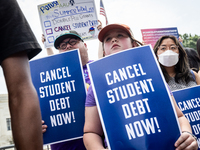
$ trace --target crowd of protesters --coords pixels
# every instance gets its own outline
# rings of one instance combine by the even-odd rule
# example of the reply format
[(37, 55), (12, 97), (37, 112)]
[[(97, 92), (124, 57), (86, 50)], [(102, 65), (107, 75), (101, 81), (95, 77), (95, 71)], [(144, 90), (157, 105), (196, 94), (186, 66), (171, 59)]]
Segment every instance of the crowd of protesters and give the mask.
[[(48, 128), (41, 116), (39, 102), (36, 91), (31, 81), (29, 65), (28, 61), (39, 53), (41, 49), (24, 16), (15, 0), (0, 1), (0, 10), (3, 15), (1, 15), (0, 31), (1, 35), (0, 57), (0, 61), (4, 74), (8, 91), (9, 99), (9, 106), (11, 117), (13, 137), (15, 145), (18, 150), (42, 150), (43, 146), (42, 133), (45, 134), (45, 133)], [(60, 35), (54, 42), (54, 46), (60, 53), (73, 50), (78, 48), (80, 53), (83, 70), (85, 79), (88, 89), (85, 106), (85, 121), (83, 138), (50, 145), (52, 150), (80, 150), (89, 149), (87, 150), (108, 149), (96, 104), (95, 99), (86, 64), (92, 62), (89, 58), (87, 45), (79, 34), (75, 30), (70, 30)], [(184, 48), (175, 36), (167, 35), (159, 38), (154, 47), (154, 51), (170, 91), (196, 86), (200, 84), (200, 38), (197, 42), (197, 51), (190, 48)], [(120, 52), (127, 49), (144, 46), (143, 44), (134, 38), (130, 28), (126, 25), (122, 24), (110, 24), (102, 28), (100, 24), (98, 39), (100, 44), (99, 50), (104, 57)], [(194, 150), (198, 149), (198, 145), (194, 135), (192, 133), (191, 127), (188, 121), (178, 107), (172, 93), (171, 94), (180, 125), (182, 133), (174, 144), (177, 150), (188, 149)], [(52, 49), (47, 48), (48, 55), (53, 55)], [(42, 41), (45, 42), (45, 38), (43, 34)], [(13, 10), (8, 12), (10, 6)], [(42, 122), (42, 132), (41, 131), (41, 120)]]

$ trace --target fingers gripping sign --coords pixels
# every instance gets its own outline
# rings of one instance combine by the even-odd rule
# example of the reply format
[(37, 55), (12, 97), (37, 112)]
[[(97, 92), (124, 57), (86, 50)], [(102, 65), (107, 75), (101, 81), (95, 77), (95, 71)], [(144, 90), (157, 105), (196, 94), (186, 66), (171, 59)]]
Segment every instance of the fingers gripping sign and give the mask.
[(192, 134), (188, 132), (184, 132), (184, 130), (181, 135), (178, 140), (177, 140), (175, 144), (176, 150), (184, 150), (182, 149), (187, 150), (187, 149), (190, 150), (197, 150), (198, 148), (197, 142), (195, 136)]

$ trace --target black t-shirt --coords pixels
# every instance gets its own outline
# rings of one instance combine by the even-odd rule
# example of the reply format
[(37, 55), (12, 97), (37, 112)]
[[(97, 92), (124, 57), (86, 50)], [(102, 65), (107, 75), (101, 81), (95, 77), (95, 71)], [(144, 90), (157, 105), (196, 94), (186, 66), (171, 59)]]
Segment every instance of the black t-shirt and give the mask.
[(16, 0), (0, 0), (0, 64), (1, 64), (3, 60), (13, 54), (26, 50), (28, 55), (28, 58), (31, 59), (41, 51), (41, 48), (36, 39), (31, 29), (18, 4)]

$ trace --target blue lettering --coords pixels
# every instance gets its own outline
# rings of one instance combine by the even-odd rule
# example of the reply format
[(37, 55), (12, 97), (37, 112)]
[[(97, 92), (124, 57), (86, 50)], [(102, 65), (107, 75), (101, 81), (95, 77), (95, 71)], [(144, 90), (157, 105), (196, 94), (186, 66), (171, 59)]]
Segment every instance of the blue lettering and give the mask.
[(98, 20), (89, 20), (90, 27), (91, 26), (99, 25), (98, 24)]
[(56, 17), (64, 16), (73, 15), (77, 14), (76, 9), (73, 9), (65, 11), (60, 11), (57, 9), (56, 10), (55, 8), (54, 13), (57, 14)]
[(83, 22), (75, 23), (72, 24), (75, 30), (77, 28), (87, 27), (88, 25), (88, 20), (87, 22)]
[(52, 8), (59, 5), (58, 1), (54, 1), (44, 6), (41, 6), (40, 9), (42, 12), (43, 14), (46, 9), (47, 11)]
[(59, 15), (58, 9), (55, 9), (54, 12), (55, 15), (56, 13), (55, 17), (58, 17)]
[(80, 6), (76, 6), (76, 10), (77, 9), (79, 13), (84, 12), (94, 12), (94, 7), (90, 7), (88, 10), (87, 6), (84, 7)]
[(81, 7), (76, 6), (76, 8), (78, 11), (79, 12), (87, 12), (87, 7), (85, 6), (86, 7), (79, 6)]

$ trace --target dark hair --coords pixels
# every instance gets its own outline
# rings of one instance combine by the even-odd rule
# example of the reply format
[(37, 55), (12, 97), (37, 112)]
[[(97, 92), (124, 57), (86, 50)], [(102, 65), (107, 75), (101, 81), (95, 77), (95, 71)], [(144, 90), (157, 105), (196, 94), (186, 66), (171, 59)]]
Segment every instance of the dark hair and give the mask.
[(197, 50), (199, 58), (200, 58), (200, 37), (197, 41)]
[(187, 54), (187, 55), (189, 62), (190, 68), (197, 72), (198, 73), (200, 66), (200, 59), (196, 51), (197, 50), (195, 50), (192, 48), (184, 48)]
[[(175, 36), (170, 35), (167, 35), (160, 37), (158, 41), (156, 43), (154, 47), (154, 51), (157, 57), (157, 52), (159, 48), (160, 44), (161, 46), (162, 41), (169, 38), (173, 40), (174, 42), (178, 47), (179, 53), (179, 60), (178, 62), (175, 66), (175, 74), (176, 72), (175, 78), (175, 82), (178, 83), (180, 82), (178, 81), (182, 81), (181, 80), (187, 84), (188, 83), (192, 80), (189, 66), (186, 52), (185, 51)], [(170, 77), (166, 70), (164, 66), (160, 64), (161, 68), (165, 78), (166, 82), (169, 82), (170, 78)]]

